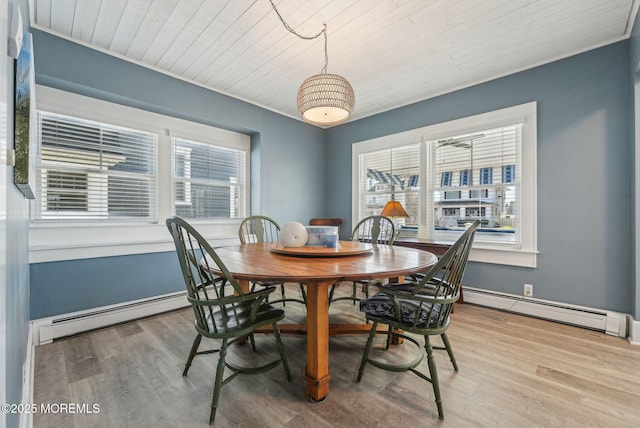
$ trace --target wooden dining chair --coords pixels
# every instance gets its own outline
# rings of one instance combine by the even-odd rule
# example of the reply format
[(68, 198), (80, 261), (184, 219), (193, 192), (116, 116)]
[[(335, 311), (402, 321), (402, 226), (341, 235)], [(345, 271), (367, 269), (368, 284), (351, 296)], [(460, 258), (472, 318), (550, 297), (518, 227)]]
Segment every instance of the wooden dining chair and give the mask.
[[(392, 220), (386, 216), (376, 215), (371, 215), (360, 220), (353, 229), (351, 240), (353, 241), (368, 242), (374, 244), (383, 244), (392, 245), (395, 238), (395, 226)], [(352, 293), (348, 296), (334, 297), (335, 288), (340, 284), (335, 284), (331, 287), (329, 297), (329, 302), (344, 300), (352, 300), (354, 305), (361, 300), (357, 295), (357, 288), (359, 284), (362, 287), (365, 297), (369, 297), (368, 281), (354, 281), (352, 285)]]
[[(260, 215), (246, 217), (241, 223), (238, 232), (241, 244), (265, 242), (278, 242), (279, 238), (280, 227), (276, 221), (269, 217)], [(299, 285), (301, 291), (302, 299), (286, 297), (285, 283), (261, 282), (257, 282), (253, 285), (268, 286), (279, 286), (280, 290), (281, 298), (277, 300), (271, 300), (270, 303), (282, 303), (283, 306), (286, 306), (286, 302), (289, 301), (306, 304), (306, 293), (302, 284)]]
[[(383, 284), (379, 281), (372, 281), (371, 285), (377, 285), (380, 291), (375, 295), (360, 302), (360, 309), (365, 315), (367, 322), (373, 323), (363, 352), (356, 378), (357, 383), (361, 381), (366, 364), (370, 364), (381, 369), (394, 372), (410, 371), (432, 384), (439, 418), (443, 419), (444, 415), (435, 359), (433, 354), (434, 350), (446, 350), (455, 371), (459, 369), (446, 333), (450, 323), (450, 313), (459, 297), (461, 285), (475, 233), (481, 221), (477, 221), (470, 226), (442, 257), (423, 277), (419, 283)], [(388, 348), (393, 336), (399, 337), (416, 346), (418, 351), (414, 359), (407, 363), (395, 363), (369, 358), (379, 323), (388, 326), (385, 348)], [(416, 368), (426, 356), (429, 374), (425, 374)], [(440, 335), (444, 346), (433, 346), (429, 338), (434, 335)], [(422, 336), (425, 344), (421, 344), (415, 335)]]
[(380, 215), (371, 215), (360, 220), (355, 226), (352, 233), (352, 241), (369, 242), (375, 244), (383, 244), (392, 245), (395, 238), (395, 226), (391, 218)]
[[(214, 383), (209, 423), (214, 422), (220, 394), (222, 387), (239, 374), (254, 374), (266, 372), (282, 364), (288, 381), (291, 382), (291, 375), (277, 323), (284, 318), (284, 311), (266, 303), (267, 296), (275, 291), (275, 287), (266, 287), (255, 292), (245, 293), (209, 244), (192, 226), (179, 217), (173, 217), (166, 220), (166, 224), (173, 239), (187, 292), (187, 298), (191, 305), (195, 316), (195, 328), (197, 332), (182, 375), (187, 376), (192, 361), (196, 355), (215, 353), (219, 354)], [(278, 358), (259, 366), (247, 367), (230, 362), (226, 357), (229, 345), (250, 338), (252, 347), (255, 352), (255, 342), (253, 334), (258, 328), (271, 325), (277, 348)], [(219, 348), (199, 351), (202, 337), (219, 340)], [(223, 273), (218, 279), (210, 273), (213, 266)], [(224, 378), (225, 369), (231, 370), (231, 374)]]

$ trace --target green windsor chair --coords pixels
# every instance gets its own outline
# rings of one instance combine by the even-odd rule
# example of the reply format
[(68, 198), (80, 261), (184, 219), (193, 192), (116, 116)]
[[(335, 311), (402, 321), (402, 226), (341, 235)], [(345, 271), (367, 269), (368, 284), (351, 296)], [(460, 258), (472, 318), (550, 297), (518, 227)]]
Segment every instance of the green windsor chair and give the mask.
[[(243, 292), (237, 281), (228, 270), (210, 245), (192, 226), (179, 217), (173, 217), (166, 220), (166, 224), (173, 238), (187, 292), (187, 299), (191, 304), (195, 317), (195, 327), (197, 334), (192, 346), (182, 376), (187, 375), (193, 359), (197, 355), (219, 352), (219, 356), (215, 376), (209, 424), (214, 422), (220, 394), (222, 387), (239, 374), (254, 374), (266, 372), (282, 364), (288, 381), (291, 382), (291, 375), (277, 323), (284, 318), (284, 311), (273, 307), (266, 302), (267, 296), (275, 291), (275, 287), (267, 287), (258, 291), (247, 293)], [(272, 326), (279, 358), (259, 366), (245, 367), (233, 364), (226, 359), (229, 345), (249, 337), (253, 351), (255, 351), (254, 331), (262, 326)], [(220, 347), (216, 349), (198, 351), (203, 336), (208, 338), (220, 340)], [(211, 266), (222, 272), (222, 277), (215, 277), (210, 272)], [(225, 368), (230, 370), (231, 374), (224, 378)]]
[[(446, 331), (450, 324), (450, 314), (460, 294), (460, 289), (474, 237), (480, 221), (476, 221), (460, 237), (433, 267), (426, 273), (418, 283), (411, 283), (379, 285), (379, 281), (371, 281), (379, 287), (380, 293), (360, 302), (360, 309), (372, 325), (363, 353), (355, 381), (360, 382), (367, 363), (382, 369), (395, 372), (410, 371), (432, 384), (439, 418), (444, 419), (441, 395), (433, 350), (446, 350), (456, 373), (458, 368)], [(407, 363), (392, 363), (371, 359), (370, 354), (378, 324), (389, 325), (386, 341), (387, 350), (393, 336), (402, 337), (417, 347), (419, 351), (414, 359)], [(426, 355), (429, 376), (415, 369), (423, 360)], [(432, 346), (429, 339), (434, 335), (440, 335), (444, 346)], [(423, 336), (424, 346), (420, 342), (418, 336)]]
[[(351, 241), (369, 242), (374, 244), (383, 244), (392, 245), (395, 237), (395, 227), (393, 221), (387, 217), (379, 215), (373, 215), (361, 219), (353, 229)], [(348, 296), (334, 297), (334, 292), (337, 284), (332, 285), (329, 296), (329, 302), (344, 300), (352, 300), (354, 304), (362, 299), (357, 297), (357, 285), (361, 284), (366, 297), (369, 297), (369, 281), (354, 281), (352, 285), (352, 294)]]
[[(264, 242), (278, 242), (280, 227), (276, 221), (268, 217), (259, 215), (246, 217), (240, 225), (238, 233), (241, 244)], [(306, 294), (302, 284), (299, 285), (300, 287), (302, 299), (292, 298), (287, 298), (284, 283), (258, 282), (257, 285), (264, 286), (271, 286), (280, 285), (281, 298), (277, 300), (271, 300), (270, 303), (282, 303), (285, 307), (287, 301), (296, 302), (306, 304)]]

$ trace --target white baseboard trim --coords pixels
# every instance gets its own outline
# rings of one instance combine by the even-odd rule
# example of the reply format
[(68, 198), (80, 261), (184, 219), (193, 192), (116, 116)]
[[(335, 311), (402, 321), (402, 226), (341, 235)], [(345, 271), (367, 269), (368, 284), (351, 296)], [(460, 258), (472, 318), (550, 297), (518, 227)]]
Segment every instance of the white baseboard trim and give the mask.
[[(34, 403), (33, 398), (34, 375), (35, 365), (35, 355), (32, 336), (33, 336), (33, 327), (32, 323), (29, 323), (25, 361), (23, 367), (22, 391), (21, 404), (29, 404)], [(22, 428), (33, 428), (33, 416), (32, 412), (23, 412), (20, 414), (19, 427)]]
[(112, 305), (51, 317), (31, 321), (33, 333), (33, 345), (39, 345), (49, 343), (55, 339), (140, 318), (164, 312), (189, 306), (186, 295), (184, 291)]
[(636, 320), (633, 319), (633, 317), (629, 317), (630, 332), (629, 339), (630, 343), (636, 345), (640, 346), (640, 321)]
[[(24, 380), (31, 382), (23, 386), (23, 394), (32, 394), (32, 376), (34, 361), (33, 346), (49, 343), (55, 339), (164, 312), (189, 306), (185, 292), (177, 292), (164, 295), (66, 314), (31, 321), (29, 332), (29, 347), (25, 364)], [(464, 286), (464, 298), (466, 302), (564, 323), (601, 331), (611, 335), (628, 338), (631, 343), (640, 345), (640, 321), (634, 321), (630, 315), (616, 312), (526, 297)]]
[[(465, 286), (463, 292), (465, 302), (471, 303), (550, 320), (604, 332), (607, 334), (625, 338), (629, 335), (628, 322), (629, 315), (616, 312), (545, 300), (474, 288)], [(639, 332), (636, 340), (640, 340), (640, 329)]]

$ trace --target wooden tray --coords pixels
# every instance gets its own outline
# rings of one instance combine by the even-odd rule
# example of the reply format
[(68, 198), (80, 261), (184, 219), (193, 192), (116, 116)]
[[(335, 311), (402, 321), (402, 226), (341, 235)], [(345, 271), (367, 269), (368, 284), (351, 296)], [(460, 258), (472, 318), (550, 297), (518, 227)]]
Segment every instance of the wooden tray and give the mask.
[(320, 246), (286, 247), (284, 247), (278, 243), (274, 244), (270, 251), (276, 253), (290, 256), (305, 257), (336, 257), (360, 255), (370, 253), (372, 250), (372, 245), (368, 243), (364, 243), (351, 241), (339, 241), (336, 249)]

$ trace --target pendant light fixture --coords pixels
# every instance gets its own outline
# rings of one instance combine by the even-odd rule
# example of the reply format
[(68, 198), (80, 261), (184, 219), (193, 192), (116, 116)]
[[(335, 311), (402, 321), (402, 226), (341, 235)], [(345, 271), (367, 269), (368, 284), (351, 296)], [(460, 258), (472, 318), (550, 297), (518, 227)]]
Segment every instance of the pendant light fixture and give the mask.
[(269, 0), (273, 9), (285, 28), (291, 33), (302, 39), (312, 40), (324, 35), (324, 42), (325, 62), (321, 72), (306, 79), (299, 88), (297, 96), (297, 103), (299, 111), (305, 121), (314, 125), (327, 126), (334, 125), (345, 122), (350, 116), (353, 110), (355, 102), (355, 95), (351, 85), (343, 76), (327, 73), (328, 55), (327, 28), (325, 23), (320, 33), (310, 37), (300, 35), (284, 21), (272, 0)]

